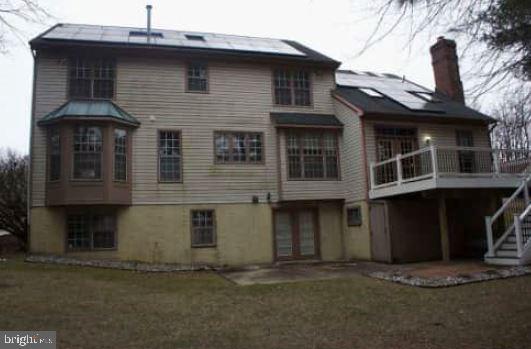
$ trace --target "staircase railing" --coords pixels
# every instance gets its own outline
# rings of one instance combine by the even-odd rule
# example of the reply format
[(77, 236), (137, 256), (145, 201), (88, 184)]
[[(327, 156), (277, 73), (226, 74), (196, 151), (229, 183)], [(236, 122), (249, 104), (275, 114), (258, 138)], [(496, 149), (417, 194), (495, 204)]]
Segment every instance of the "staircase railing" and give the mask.
[(531, 205), (528, 205), (524, 212), (520, 215), (514, 215), (514, 222), (516, 241), (517, 253), (517, 257), (520, 258), (523, 256), (524, 251), (528, 246), (531, 242), (531, 228), (529, 227), (529, 223), (527, 219), (531, 211)]
[[(529, 213), (530, 207), (530, 197), (528, 187), (531, 181), (531, 176), (530, 176), (523, 180), (520, 186), (515, 191), (492, 216), (485, 217), (488, 249), (486, 256), (490, 257), (494, 257), (496, 250), (500, 247), (503, 242), (512, 232), (522, 228), (521, 225), (523, 219), (525, 219)], [(504, 216), (511, 208), (522, 193), (524, 198), (525, 210), (521, 215), (512, 213), (514, 214), (514, 222), (506, 228), (503, 234), (494, 242), (493, 228), (499, 218)], [(521, 220), (520, 218), (523, 215)]]

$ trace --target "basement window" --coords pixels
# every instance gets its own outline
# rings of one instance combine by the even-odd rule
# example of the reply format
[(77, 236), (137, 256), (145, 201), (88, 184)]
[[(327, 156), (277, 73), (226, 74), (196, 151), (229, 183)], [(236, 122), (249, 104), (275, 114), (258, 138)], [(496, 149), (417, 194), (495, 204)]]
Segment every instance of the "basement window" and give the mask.
[(214, 210), (191, 210), (191, 221), (192, 247), (212, 247), (216, 245), (215, 215)]
[(67, 237), (67, 245), (69, 250), (88, 250), (111, 249), (116, 248), (116, 240), (115, 236), (116, 230), (116, 223), (114, 215), (100, 214), (95, 215), (87, 214), (70, 214), (67, 219), (68, 236)]
[(384, 98), (384, 95), (375, 89), (369, 88), (360, 87), (359, 90), (367, 95), (368, 95), (371, 97)]
[(204, 36), (198, 35), (185, 35), (185, 36), (187, 40), (196, 41), (203, 41), (204, 43), (205, 39)]
[(361, 206), (355, 206), (353, 207), (347, 208), (347, 222), (348, 226), (361, 226), (362, 224)]

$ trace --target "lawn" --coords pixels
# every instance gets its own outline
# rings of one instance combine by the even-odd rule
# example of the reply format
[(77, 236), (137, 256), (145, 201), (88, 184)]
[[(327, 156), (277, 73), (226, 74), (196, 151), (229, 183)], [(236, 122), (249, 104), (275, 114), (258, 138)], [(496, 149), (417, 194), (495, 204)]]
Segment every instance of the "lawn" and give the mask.
[(59, 348), (217, 348), (275, 348), (529, 348), (531, 344), (531, 277), (522, 277), (442, 289), (423, 289), (404, 286), (360, 276), (348, 279), (271, 285), (237, 286), (213, 273), (207, 272), (185, 273), (145, 273), (24, 263), (19, 259), (0, 263), (0, 330), (57, 330)]

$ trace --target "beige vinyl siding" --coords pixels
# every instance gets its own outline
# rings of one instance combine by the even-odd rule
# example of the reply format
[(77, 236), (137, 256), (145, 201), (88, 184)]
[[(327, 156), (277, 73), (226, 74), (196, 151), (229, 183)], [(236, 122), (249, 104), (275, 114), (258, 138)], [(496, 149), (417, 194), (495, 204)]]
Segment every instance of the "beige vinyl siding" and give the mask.
[[(251, 202), (254, 194), (264, 203), (269, 192), (273, 201), (277, 200), (277, 153), (273, 127), (270, 120), (270, 112), (277, 111), (320, 113), (334, 113), (330, 92), (334, 85), (333, 71), (312, 71), (312, 107), (278, 107), (273, 104), (272, 87), (272, 66), (262, 64), (208, 61), (209, 93), (185, 93), (186, 61), (177, 59), (142, 58), (118, 56), (117, 63), (116, 103), (139, 120), (142, 125), (133, 132), (132, 142), (133, 160), (132, 166), (133, 204)], [(263, 164), (214, 164), (214, 149), (213, 133), (218, 130), (262, 132), (264, 136), (264, 152), (265, 160)], [(36, 121), (47, 113), (61, 105), (65, 100), (67, 92), (67, 59), (52, 58), (40, 62), (38, 68)], [(166, 129), (181, 130), (182, 146), (183, 183), (158, 183), (158, 164), (157, 131)], [(42, 128), (35, 127), (34, 157), (33, 206), (44, 205), (45, 151), (46, 145)]]
[(280, 164), (281, 174), (282, 200), (307, 200), (330, 199), (344, 199), (343, 184), (342, 180), (343, 176), (342, 172), (343, 160), (341, 157), (342, 141), (342, 137), (341, 132), (338, 137), (340, 176), (340, 180), (288, 180), (288, 169), (286, 145), (286, 133), (283, 129), (279, 131), (280, 141)]
[(343, 145), (341, 151), (342, 168), (345, 197), (346, 203), (366, 199), (366, 175), (364, 169), (364, 161), (362, 124), (359, 115), (340, 101), (334, 100), (335, 114), (338, 119), (344, 124), (343, 137)]
[(39, 54), (37, 58), (37, 67), (36, 71), (37, 77), (35, 89), (35, 108), (33, 122), (33, 145), (31, 154), (32, 158), (32, 173), (31, 194), (31, 206), (43, 206), (45, 203), (46, 160), (46, 130), (36, 125), (37, 121), (45, 115), (57, 108), (66, 101), (67, 74), (67, 60), (52, 56)]
[(419, 148), (425, 147), (425, 136), (431, 137), (431, 144), (439, 146), (456, 146), (456, 130), (471, 130), (473, 133), (475, 147), (485, 148), (490, 146), (487, 126), (473, 125), (463, 123), (459, 124), (423, 123), (402, 122), (388, 121), (372, 121), (368, 116), (364, 122), (368, 164), (372, 162), (376, 161), (376, 147), (374, 127), (377, 125), (384, 125), (402, 127), (412, 127), (417, 129), (418, 141)]

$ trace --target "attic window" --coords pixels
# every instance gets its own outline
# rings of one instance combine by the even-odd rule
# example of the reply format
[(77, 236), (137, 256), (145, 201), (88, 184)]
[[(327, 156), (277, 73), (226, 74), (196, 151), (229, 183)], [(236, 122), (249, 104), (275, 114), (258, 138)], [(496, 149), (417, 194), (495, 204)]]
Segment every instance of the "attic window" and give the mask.
[(198, 35), (185, 35), (186, 39), (194, 41), (203, 41), (204, 43), (205, 39), (204, 36)]
[(361, 90), (360, 91), (370, 96), (371, 97), (383, 98), (384, 96), (383, 94), (376, 90), (371, 88), (367, 88), (361, 87), (357, 89)]
[(430, 92), (418, 91), (409, 91), (410, 93), (419, 98), (432, 103), (440, 103), (442, 102), (441, 99), (437, 98), (434, 94)]
[[(149, 34), (145, 31), (130, 31), (129, 34), (129, 36), (136, 36), (147, 37), (148, 35)], [(152, 32), (151, 31), (150, 36), (153, 37), (163, 38), (163, 34), (160, 32)]]

